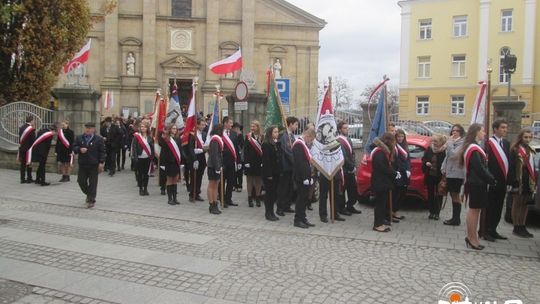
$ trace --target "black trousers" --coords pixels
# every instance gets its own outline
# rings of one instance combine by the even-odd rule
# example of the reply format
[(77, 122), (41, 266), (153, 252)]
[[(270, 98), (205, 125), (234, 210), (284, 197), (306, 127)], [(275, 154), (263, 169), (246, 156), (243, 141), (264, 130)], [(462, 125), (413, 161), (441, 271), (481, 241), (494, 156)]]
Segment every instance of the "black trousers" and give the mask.
[(238, 188), (242, 188), (243, 186), (243, 170), (238, 170), (236, 173), (236, 182), (235, 187)]
[(378, 227), (384, 224), (385, 217), (386, 219), (388, 215), (388, 209), (389, 191), (383, 191), (379, 192), (375, 192), (375, 199), (374, 222), (374, 227)]
[[(320, 217), (328, 217), (328, 205), (327, 201), (331, 192), (331, 182), (325, 176), (319, 176), (319, 213)], [(334, 180), (334, 199), (335, 209), (334, 215), (336, 215), (338, 210), (341, 210), (345, 208), (344, 196), (339, 194), (340, 186), (338, 180)]]
[(486, 208), (485, 227), (485, 233), (492, 233), (496, 232), (497, 227), (500, 221), (503, 207), (506, 194), (506, 187), (491, 187), (490, 185), (488, 193), (488, 203)]
[(106, 149), (107, 156), (105, 166), (106, 169), (110, 171), (110, 173), (115, 173), (116, 169), (116, 159), (117, 149), (109, 146), (107, 146)]
[(428, 206), (430, 214), (437, 215), (439, 216), (442, 203), (442, 201), (443, 197), (437, 194), (438, 182), (439, 181), (433, 180), (428, 180), (426, 184), (427, 184), (428, 196)]
[(232, 202), (232, 195), (233, 189), (236, 183), (236, 169), (234, 164), (228, 164), (223, 167), (224, 181), (225, 185), (224, 186), (225, 191), (224, 196), (225, 203), (229, 203)]
[(356, 203), (358, 199), (357, 185), (356, 181), (356, 177), (354, 173), (346, 173), (344, 177), (345, 177), (345, 187), (347, 195), (346, 207), (348, 208), (352, 208)]
[(41, 183), (45, 182), (46, 166), (46, 157), (40, 158), (38, 168), (36, 172), (36, 182), (40, 182)]
[[(190, 181), (189, 185), (187, 190), (191, 198), (201, 194), (201, 185), (206, 166), (201, 166), (199, 163), (199, 167), (196, 171), (193, 168), (189, 171)], [(194, 186), (193, 188), (193, 183), (194, 179), (196, 181), (195, 188), (195, 195), (193, 194)], [(186, 185), (188, 184), (187, 182)]]
[[(30, 180), (32, 180), (32, 167), (28, 165), (26, 165), (26, 158), (24, 157), (23, 156), (20, 162), (20, 177), (21, 181)], [(26, 178), (25, 180), (25, 176), (26, 174)]]
[(272, 179), (264, 178), (263, 177), (263, 182), (265, 190), (264, 202), (265, 206), (265, 215), (273, 215), (274, 213), (274, 205), (276, 201), (277, 197), (277, 188), (279, 180), (279, 176), (273, 176)]
[(126, 155), (127, 148), (122, 148), (118, 150), (118, 153), (116, 153), (116, 168), (120, 169), (125, 167)]
[(188, 193), (190, 193), (190, 189), (193, 175), (192, 177), (191, 171), (192, 169), (191, 164), (184, 164), (184, 168), (183, 175), (184, 181), (186, 185), (186, 190), (187, 188)]
[(95, 200), (97, 192), (98, 174), (98, 165), (83, 165), (79, 164), (78, 178), (77, 181), (82, 191), (87, 197), (88, 200)]
[(296, 183), (297, 187), (297, 193), (295, 207), (295, 216), (294, 221), (297, 222), (304, 222), (307, 220), (306, 217), (306, 206), (308, 202), (309, 188), (311, 187), (303, 185), (303, 183), (298, 182)]
[(281, 173), (278, 184), (277, 189), (278, 194), (277, 195), (277, 210), (285, 210), (290, 208), (294, 190), (294, 187), (292, 177), (292, 172), (286, 171)]
[(139, 158), (137, 161), (136, 165), (137, 171), (137, 184), (139, 188), (146, 188), (148, 185), (149, 177), (148, 173), (151, 162), (150, 158)]
[(392, 203), (392, 211), (397, 213), (400, 209), (402, 203), (406, 196), (407, 188), (407, 186), (396, 186), (393, 191), (392, 198), (393, 202)]

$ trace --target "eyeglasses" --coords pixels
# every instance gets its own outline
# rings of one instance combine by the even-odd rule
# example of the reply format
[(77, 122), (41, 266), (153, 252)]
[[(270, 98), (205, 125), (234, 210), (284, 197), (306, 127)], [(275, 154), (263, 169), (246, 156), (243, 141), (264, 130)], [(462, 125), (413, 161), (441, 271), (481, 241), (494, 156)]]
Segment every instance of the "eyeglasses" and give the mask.
[(458, 129), (455, 129), (451, 130), (451, 132), (460, 132), (460, 130)]

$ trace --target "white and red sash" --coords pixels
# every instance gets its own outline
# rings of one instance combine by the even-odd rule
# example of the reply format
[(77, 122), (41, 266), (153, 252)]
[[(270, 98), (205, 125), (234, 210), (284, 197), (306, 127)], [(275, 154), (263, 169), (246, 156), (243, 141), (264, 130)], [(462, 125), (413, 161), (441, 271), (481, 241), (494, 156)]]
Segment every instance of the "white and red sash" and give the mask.
[(237, 158), (236, 151), (234, 147), (234, 145), (229, 137), (225, 132), (223, 135), (223, 141), (225, 145), (231, 153), (233, 156), (235, 163), (237, 162)]
[[(60, 128), (58, 133), (58, 137), (59, 141), (63, 144), (66, 149), (71, 150), (71, 147), (70, 143), (69, 142), (65, 136), (62, 128)], [(74, 152), (72, 151), (71, 151), (70, 156), (70, 165), (73, 165), (74, 156)]]
[(222, 138), (217, 135), (213, 135), (210, 140), (210, 142), (215, 141), (218, 143), (221, 153), (223, 151), (224, 145)]
[(371, 152), (370, 155), (370, 159), (373, 159), (374, 155), (378, 152), (381, 151), (390, 162), (390, 154), (388, 154), (385, 152), (379, 147), (375, 147)]
[(46, 140), (51, 138), (54, 136), (54, 132), (52, 131), (47, 131), (38, 137), (34, 142), (26, 154), (26, 163), (27, 165), (31, 164), (32, 155), (32, 151), (34, 147), (40, 144)]
[(339, 135), (337, 138), (337, 139), (341, 144), (345, 146), (352, 156), (353, 150), (346, 137), (342, 135)]
[(304, 142), (301, 138), (299, 138), (293, 143), (292, 147), (293, 147), (298, 144), (302, 146), (305, 156), (309, 163), (310, 161), (311, 163), (311, 155), (309, 151), (309, 150)]
[(262, 148), (260, 143), (250, 134), (247, 136), (250, 144), (253, 149), (257, 153), (259, 157), (262, 157)]
[[(147, 139), (143, 137), (140, 133), (136, 132), (134, 133), (133, 134), (134, 138), (136, 139), (138, 143), (142, 148), (148, 156), (150, 160), (154, 159), (153, 158), (153, 156), (151, 153), (151, 147), (149, 144)], [(150, 163), (150, 165), (148, 170), (148, 174), (152, 173), (154, 168), (152, 161)]]
[(485, 161), (487, 161), (487, 156), (483, 149), (478, 145), (473, 143), (469, 145), (464, 154), (464, 161), (466, 173), (468, 174), (470, 160), (473, 152), (476, 151), (482, 156)]
[(509, 165), (508, 159), (502, 148), (496, 139), (492, 137), (492, 138), (489, 139), (488, 144), (490, 147), (490, 149), (493, 153), (504, 175), (505, 179), (507, 178)]
[(26, 129), (23, 132), (20, 138), (19, 143), (21, 145), (27, 140), (29, 135), (35, 130), (31, 125), (28, 125)]
[(175, 140), (171, 138), (170, 139), (166, 141), (169, 148), (173, 154), (179, 167), (180, 167), (181, 163), (181, 156), (179, 148)]
[(195, 148), (197, 148), (202, 149), (204, 141), (203, 141), (201, 132), (197, 131), (196, 133), (195, 140)]
[(536, 176), (534, 166), (534, 159), (533, 154), (527, 155), (527, 152), (524, 147), (520, 146), (518, 152), (520, 156), (521, 156), (529, 174), (530, 178), (536, 183)]
[(397, 153), (401, 158), (405, 160), (408, 159), (408, 152), (402, 147), (400, 146), (402, 145), (396, 144)]

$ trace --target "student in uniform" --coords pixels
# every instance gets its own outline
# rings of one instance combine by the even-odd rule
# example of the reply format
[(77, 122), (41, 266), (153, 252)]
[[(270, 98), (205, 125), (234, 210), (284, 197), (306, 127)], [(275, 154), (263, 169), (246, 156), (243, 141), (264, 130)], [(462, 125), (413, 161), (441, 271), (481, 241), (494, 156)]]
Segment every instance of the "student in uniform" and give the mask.
[(160, 155), (160, 166), (164, 167), (166, 178), (166, 187), (168, 198), (168, 205), (179, 205), (180, 203), (177, 199), (177, 185), (180, 178), (181, 168), (181, 156), (179, 143), (173, 129), (177, 126), (173, 124), (163, 131), (160, 141), (161, 150)]
[(262, 175), (264, 184), (265, 192), (264, 202), (265, 206), (265, 218), (270, 221), (275, 221), (279, 219), (274, 212), (274, 207), (277, 197), (277, 187), (279, 180), (279, 172), (280, 168), (281, 152), (278, 140), (279, 134), (279, 130), (277, 126), (272, 126), (267, 128), (262, 146)]
[(35, 183), (44, 186), (48, 186), (51, 184), (45, 181), (46, 169), (46, 164), (52, 140), (56, 132), (56, 124), (52, 125), (50, 129), (44, 128), (39, 131), (37, 135), (36, 139), (29, 150), (28, 155), (32, 162), (36, 162), (39, 163), (38, 168), (36, 172), (36, 178)]
[(232, 130), (233, 122), (231, 118), (226, 116), (222, 119), (223, 127), (223, 132), (222, 139), (224, 144), (223, 155), (223, 161), (224, 187), (224, 207), (233, 206), (239, 206), (232, 201), (232, 193), (236, 183), (236, 171), (240, 169), (236, 166), (239, 165), (238, 146), (234, 143), (238, 142), (236, 138), (237, 134)]
[(190, 202), (199, 201), (204, 201), (200, 195), (201, 193), (201, 186), (202, 180), (207, 164), (205, 152), (203, 148), (206, 138), (205, 134), (203, 134), (203, 131), (206, 127), (206, 121), (202, 117), (197, 119), (196, 131), (195, 134), (190, 134), (187, 149), (187, 153), (192, 160), (193, 160), (189, 174), (192, 182), (188, 190)]
[(208, 150), (208, 159), (207, 163), (208, 169), (207, 171), (208, 179), (207, 195), (209, 203), (209, 212), (212, 214), (221, 214), (218, 205), (218, 197), (221, 174), (223, 174), (223, 156), (224, 144), (222, 139), (223, 131), (223, 125), (218, 124), (213, 127), (211, 133), (207, 136), (211, 137)]
[(263, 182), (261, 177), (262, 173), (261, 169), (263, 153), (261, 144), (262, 142), (262, 137), (260, 124), (257, 120), (253, 120), (250, 125), (250, 133), (247, 134), (244, 145), (244, 165), (247, 178), (248, 203), (250, 208), (254, 206), (253, 201), (254, 199), (257, 207), (261, 207), (261, 191)]
[(137, 181), (139, 189), (139, 196), (145, 196), (149, 195), (147, 188), (149, 180), (149, 173), (151, 170), (153, 165), (154, 147), (154, 143), (152, 138), (149, 133), (150, 126), (146, 123), (141, 123), (139, 127), (139, 132), (134, 132), (131, 147), (132, 145), (132, 150), (136, 163)]
[[(339, 135), (337, 139), (341, 146), (344, 157), (343, 173), (345, 181), (345, 187), (347, 198), (345, 210), (338, 210), (343, 215), (359, 214), (362, 212), (354, 207), (358, 199), (356, 176), (356, 157), (351, 139), (349, 137), (349, 125), (344, 121), (340, 121), (337, 125)], [(344, 190), (343, 197), (345, 194)]]
[(306, 205), (308, 202), (309, 187), (313, 185), (311, 161), (311, 156), (307, 145), (311, 144), (315, 138), (315, 129), (309, 128), (303, 132), (301, 137), (295, 141), (292, 146), (293, 162), (293, 174), (297, 189), (297, 195), (296, 199), (294, 225), (295, 227), (304, 228), (314, 227), (315, 225), (309, 222), (306, 217)]
[(401, 129), (397, 129), (395, 134), (396, 140), (396, 148), (395, 164), (394, 168), (400, 172), (401, 177), (395, 181), (395, 187), (392, 196), (392, 222), (399, 222), (406, 217), (398, 215), (398, 212), (406, 196), (411, 174), (411, 170), (410, 159), (407, 140), (405, 132)]
[(29, 150), (36, 138), (36, 134), (34, 124), (34, 116), (28, 116), (25, 123), (19, 129), (19, 142), (18, 159), (20, 163), (20, 184), (29, 183), (33, 183), (34, 181), (32, 178), (32, 170), (31, 163), (29, 166), (27, 163), (27, 151)]
[(295, 141), (293, 133), (297, 131), (299, 124), (299, 120), (295, 117), (287, 117), (286, 121), (287, 127), (285, 131), (280, 135), (279, 141), (282, 153), (281, 158), (281, 164), (280, 177), (278, 187), (277, 209), (276, 214), (280, 216), (285, 216), (285, 212), (290, 213), (294, 212), (291, 207), (291, 202), (294, 195), (294, 184), (292, 172), (293, 172), (293, 165), (294, 161), (292, 153), (292, 146)]
[(59, 167), (62, 174), (62, 179), (61, 177), (60, 182), (70, 182), (70, 173), (73, 163), (73, 156), (72, 145), (74, 141), (74, 133), (69, 127), (69, 121), (65, 120), (61, 124), (61, 128), (58, 128), (58, 139), (55, 148), (56, 157), (59, 164)]

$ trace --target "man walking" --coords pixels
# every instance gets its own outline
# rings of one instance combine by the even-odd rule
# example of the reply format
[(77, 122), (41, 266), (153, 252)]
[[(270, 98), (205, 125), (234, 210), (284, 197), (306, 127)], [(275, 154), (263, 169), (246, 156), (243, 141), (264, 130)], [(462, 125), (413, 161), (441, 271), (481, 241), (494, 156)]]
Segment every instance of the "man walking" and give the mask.
[(91, 208), (94, 207), (96, 200), (98, 174), (103, 171), (106, 158), (106, 152), (103, 138), (95, 134), (95, 123), (85, 123), (85, 133), (77, 137), (73, 145), (73, 151), (77, 154), (79, 154), (78, 161), (79, 166), (78, 177), (78, 183), (83, 193), (87, 196), (86, 198), (87, 208)]

